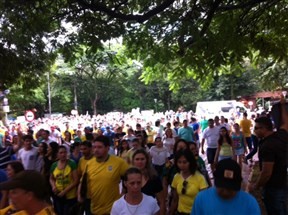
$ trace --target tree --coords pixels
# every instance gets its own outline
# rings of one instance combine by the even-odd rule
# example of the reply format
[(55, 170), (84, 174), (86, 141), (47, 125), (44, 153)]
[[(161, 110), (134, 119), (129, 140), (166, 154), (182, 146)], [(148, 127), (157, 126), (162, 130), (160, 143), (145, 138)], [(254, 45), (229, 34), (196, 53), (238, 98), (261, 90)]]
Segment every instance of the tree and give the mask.
[[(84, 44), (95, 50), (102, 46), (102, 42), (122, 36), (125, 43), (134, 59), (143, 61), (146, 82), (151, 81), (167, 73), (171, 88), (179, 86), (179, 81), (183, 76), (199, 80), (203, 83), (209, 83), (221, 66), (243, 61), (243, 57), (248, 57), (256, 50), (265, 58), (271, 57), (275, 60), (287, 59), (287, 0), (257, 0), (235, 1), (205, 0), (201, 1), (187, 0), (125, 1), (121, 0), (105, 1), (74, 0), (70, 1), (61, 0), (57, 1), (46, 0), (40, 1), (27, 1), (11, 0), (0, 2), (0, 8), (2, 12), (0, 38), (0, 62), (6, 62), (0, 64), (0, 71), (12, 73), (2, 77), (1, 83), (10, 83), (23, 74), (38, 72), (39, 76), (43, 73), (50, 52), (45, 49), (45, 39), (53, 49), (59, 47), (66, 58), (72, 58), (79, 44)], [(66, 38), (59, 41), (59, 35)], [(72, 25), (71, 29), (66, 28), (68, 24)]]

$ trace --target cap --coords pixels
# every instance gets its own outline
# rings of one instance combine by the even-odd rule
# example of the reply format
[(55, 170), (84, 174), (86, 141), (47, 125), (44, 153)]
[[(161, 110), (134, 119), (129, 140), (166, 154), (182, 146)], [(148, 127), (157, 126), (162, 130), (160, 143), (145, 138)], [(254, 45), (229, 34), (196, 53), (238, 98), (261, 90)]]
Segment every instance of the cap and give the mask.
[(239, 191), (241, 188), (242, 177), (241, 174), (241, 169), (237, 162), (231, 159), (225, 159), (223, 160), (222, 160), (217, 164), (216, 169), (214, 173), (214, 182), (216, 187), (223, 188), (231, 189), (237, 191)]
[(0, 184), (0, 190), (8, 190), (18, 188), (24, 189), (24, 190), (33, 192), (37, 197), (41, 199), (43, 198), (44, 199), (48, 193), (46, 188), (47, 186), (45, 182), (45, 178), (38, 172), (34, 170), (25, 170), (16, 174), (11, 180), (1, 183)]

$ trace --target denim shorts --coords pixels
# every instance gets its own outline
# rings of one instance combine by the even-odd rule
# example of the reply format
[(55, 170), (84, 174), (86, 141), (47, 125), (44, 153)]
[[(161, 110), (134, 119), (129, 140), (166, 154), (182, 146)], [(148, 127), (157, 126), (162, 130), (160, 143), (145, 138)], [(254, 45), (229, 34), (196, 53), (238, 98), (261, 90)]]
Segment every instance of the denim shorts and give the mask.
[(216, 153), (217, 148), (207, 148), (206, 154), (207, 152), (207, 159), (209, 164), (213, 164), (214, 162), (214, 160)]

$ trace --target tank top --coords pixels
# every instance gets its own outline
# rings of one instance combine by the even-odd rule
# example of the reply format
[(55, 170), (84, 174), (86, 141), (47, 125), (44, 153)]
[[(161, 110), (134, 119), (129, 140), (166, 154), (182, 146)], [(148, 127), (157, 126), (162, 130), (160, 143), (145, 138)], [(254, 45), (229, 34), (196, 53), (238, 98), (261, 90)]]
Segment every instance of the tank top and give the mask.
[(219, 155), (222, 156), (230, 156), (234, 155), (232, 153), (232, 147), (226, 142), (224, 142), (221, 147)]
[(237, 134), (233, 132), (231, 136), (233, 143), (234, 148), (237, 150), (243, 148), (244, 148), (243, 138), (243, 134), (241, 132), (238, 136)]

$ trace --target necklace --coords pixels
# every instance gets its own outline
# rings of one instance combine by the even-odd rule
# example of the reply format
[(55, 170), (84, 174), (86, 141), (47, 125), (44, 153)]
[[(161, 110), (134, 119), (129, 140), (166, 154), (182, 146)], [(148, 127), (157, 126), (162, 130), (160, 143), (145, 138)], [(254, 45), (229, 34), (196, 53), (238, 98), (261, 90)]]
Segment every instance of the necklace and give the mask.
[[(136, 205), (132, 205), (127, 202), (127, 200), (125, 200), (126, 205), (127, 209), (128, 210), (130, 215), (136, 215), (137, 213), (137, 211), (142, 202), (142, 199), (140, 203)], [(125, 195), (124, 199), (127, 199), (125, 197), (127, 196)]]
[(130, 215), (134, 215), (138, 214), (136, 213), (138, 209), (141, 204), (141, 203), (137, 205), (130, 205), (129, 202), (128, 204), (126, 200), (126, 206), (128, 210)]

